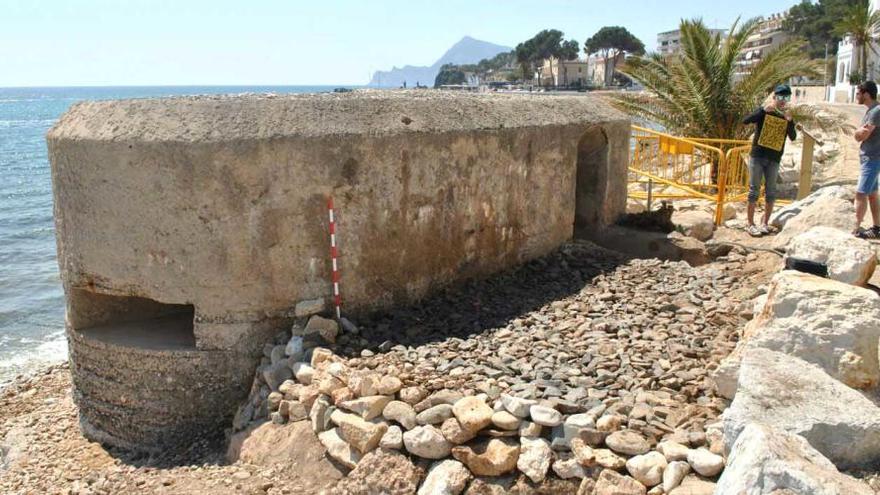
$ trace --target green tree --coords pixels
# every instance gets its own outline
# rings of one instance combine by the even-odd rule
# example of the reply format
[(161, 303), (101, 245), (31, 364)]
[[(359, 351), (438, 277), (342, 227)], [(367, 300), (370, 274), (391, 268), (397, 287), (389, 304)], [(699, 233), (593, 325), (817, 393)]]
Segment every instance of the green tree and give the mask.
[(871, 10), (869, 0), (862, 0), (855, 5), (849, 8), (843, 17), (835, 25), (834, 33), (841, 36), (850, 35), (858, 52), (859, 74), (862, 81), (867, 80), (867, 67), (868, 51), (877, 52), (873, 45), (877, 39), (874, 33), (880, 30), (880, 11)]
[(578, 59), (577, 58), (580, 52), (580, 43), (576, 40), (568, 40), (562, 44), (560, 55), (560, 58), (565, 61)]
[(439, 88), (444, 85), (453, 85), (464, 84), (466, 81), (466, 74), (460, 67), (452, 64), (446, 64), (441, 67), (440, 71), (435, 79), (434, 86), (435, 88)]
[(614, 71), (621, 58), (626, 54), (641, 55), (645, 53), (645, 48), (642, 42), (625, 28), (620, 26), (607, 26), (602, 28), (585, 42), (584, 49), (587, 54), (601, 54), (605, 60), (606, 67), (605, 74), (605, 84), (610, 85), (613, 80)]
[(534, 38), (518, 44), (515, 49), (515, 56), (516, 60), (519, 65), (522, 72), (522, 77), (524, 81), (528, 81), (534, 72), (535, 53)]
[[(744, 75), (735, 78), (737, 58), (747, 39), (757, 28), (757, 19), (740, 24), (738, 20), (733, 24), (726, 39), (712, 33), (701, 20), (683, 20), (680, 25), (681, 37), (681, 50), (676, 56), (664, 57), (657, 55), (629, 57), (621, 72), (645, 86), (647, 93), (621, 93), (611, 97), (614, 104), (632, 115), (660, 124), (670, 132), (678, 135), (729, 139), (734, 138), (746, 138), (750, 130), (742, 124), (743, 117), (757, 107), (768, 95), (769, 89), (797, 75), (814, 75), (816, 71), (805, 50), (803, 40), (793, 40), (781, 45), (775, 50), (767, 54)], [(796, 121), (826, 130), (846, 128), (842, 117), (819, 112), (817, 108), (805, 105), (795, 105), (791, 109)]]
[(808, 53), (811, 58), (818, 59), (825, 57), (826, 47), (830, 57), (836, 54), (838, 44), (841, 39), (840, 35), (834, 34), (834, 26), (837, 21), (843, 18), (847, 10), (857, 4), (861, 0), (820, 0), (815, 2), (808, 0), (802, 0), (800, 4), (795, 5), (789, 10), (784, 23), (786, 30), (806, 40), (808, 44)]

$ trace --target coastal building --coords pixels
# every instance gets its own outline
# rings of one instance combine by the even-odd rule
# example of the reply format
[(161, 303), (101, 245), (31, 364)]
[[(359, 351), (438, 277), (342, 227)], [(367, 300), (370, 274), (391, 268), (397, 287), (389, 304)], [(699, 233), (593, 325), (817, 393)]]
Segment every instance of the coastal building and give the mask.
[[(614, 223), (626, 209), (629, 118), (595, 96), (492, 95), (409, 90), (405, 91), (273, 96), (245, 95), (94, 101), (73, 106), (47, 134), (54, 193), (58, 260), (65, 296), (71, 372), (80, 425), (86, 438), (128, 449), (157, 452), (191, 445), (193, 440), (223, 434), (250, 391), (256, 370), (275, 389), (292, 375), (287, 359), (265, 344), (316, 312), (329, 315), (338, 272), (330, 257), (331, 231), (341, 238), (343, 310), (350, 315), (415, 303), (445, 286), (503, 271), (556, 250), (573, 238), (590, 236)], [(250, 403), (239, 410), (241, 425), (267, 414)], [(338, 232), (328, 221), (328, 206), (338, 213)], [(306, 339), (284, 353), (302, 356)]]
[[(828, 100), (836, 102), (853, 102), (855, 98), (855, 85), (851, 84), (850, 75), (858, 71), (860, 64), (861, 51), (850, 36), (844, 36), (838, 45), (836, 58), (834, 80), (829, 89)], [(872, 49), (867, 50), (867, 79), (876, 81), (880, 74), (880, 57), (878, 53), (880, 49), (880, 44), (874, 43)], [(880, 9), (880, 0), (870, 0), (870, 10), (875, 11)], [(875, 38), (880, 37), (880, 33), (875, 32)]]
[(562, 60), (555, 58), (549, 58), (544, 60), (543, 64), (539, 70), (539, 75), (542, 86), (559, 86), (563, 87), (578, 86), (585, 86), (590, 82), (589, 71), (589, 65), (588, 61), (580, 59), (570, 60)]
[(784, 22), (787, 16), (787, 12), (777, 13), (761, 19), (757, 28), (753, 34), (748, 37), (736, 60), (735, 78), (741, 78), (750, 72), (752, 67), (773, 51), (792, 38), (793, 34), (784, 29)]
[[(680, 51), (681, 32), (679, 29), (660, 33), (657, 36), (657, 53), (664, 56), (668, 56), (676, 54)], [(724, 29), (708, 29), (713, 34), (719, 34), (723, 40), (726, 35), (727, 31)]]
[(591, 83), (596, 86), (605, 86), (605, 78), (607, 62), (604, 56), (594, 55), (589, 57), (587, 62), (588, 66), (588, 76)]

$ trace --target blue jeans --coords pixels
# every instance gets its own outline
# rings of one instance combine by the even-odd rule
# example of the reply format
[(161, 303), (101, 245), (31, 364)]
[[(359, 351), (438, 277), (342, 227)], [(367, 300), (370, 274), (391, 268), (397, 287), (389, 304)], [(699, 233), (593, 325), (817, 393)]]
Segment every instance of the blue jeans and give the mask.
[(749, 166), (749, 187), (748, 200), (751, 204), (757, 202), (760, 192), (762, 181), (764, 182), (765, 194), (765, 200), (768, 204), (774, 202), (776, 198), (776, 185), (780, 164), (767, 158), (757, 157), (750, 157)]
[(878, 175), (880, 175), (880, 159), (876, 159), (862, 156), (860, 159), (861, 163), (861, 170), (857, 188), (857, 192), (866, 195), (877, 192), (878, 186)]

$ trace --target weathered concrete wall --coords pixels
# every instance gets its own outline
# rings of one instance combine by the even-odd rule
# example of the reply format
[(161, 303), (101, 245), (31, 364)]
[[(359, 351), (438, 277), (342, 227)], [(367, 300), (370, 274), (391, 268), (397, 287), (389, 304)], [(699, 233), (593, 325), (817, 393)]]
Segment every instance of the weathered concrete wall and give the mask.
[[(549, 252), (578, 231), (602, 228), (624, 211), (629, 121), (596, 98), (586, 97), (459, 95), (436, 92), (368, 92), (344, 95), (207, 97), (80, 103), (65, 114), (48, 136), (55, 192), (58, 249), (63, 282), (68, 296), (68, 321), (77, 389), (101, 392), (85, 383), (97, 376), (113, 376), (112, 368), (80, 372), (78, 348), (94, 326), (118, 334), (123, 313), (140, 322), (159, 316), (165, 305), (189, 305), (194, 315), (193, 327), (178, 330), (192, 333), (190, 352), (222, 353), (233, 368), (252, 370), (262, 343), (288, 321), (296, 302), (330, 294), (326, 198), (332, 194), (337, 209), (344, 304), (348, 310), (363, 310), (416, 300), (434, 289), (464, 278), (488, 274)], [(129, 323), (125, 334), (139, 333), (147, 340), (164, 338)], [(229, 397), (245, 394), (241, 380), (231, 380)], [(160, 303), (155, 308), (131, 295)]]

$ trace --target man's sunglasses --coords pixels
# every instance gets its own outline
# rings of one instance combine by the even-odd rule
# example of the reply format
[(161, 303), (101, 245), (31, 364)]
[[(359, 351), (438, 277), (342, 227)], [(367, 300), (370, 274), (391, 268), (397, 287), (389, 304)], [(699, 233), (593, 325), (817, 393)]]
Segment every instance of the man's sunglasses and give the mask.
[(789, 95), (776, 95), (775, 98), (778, 101), (791, 101), (791, 96)]

